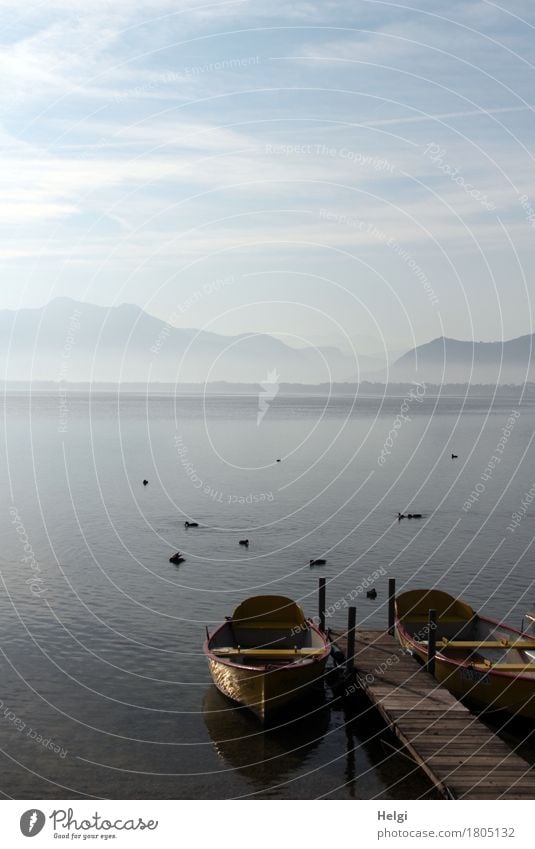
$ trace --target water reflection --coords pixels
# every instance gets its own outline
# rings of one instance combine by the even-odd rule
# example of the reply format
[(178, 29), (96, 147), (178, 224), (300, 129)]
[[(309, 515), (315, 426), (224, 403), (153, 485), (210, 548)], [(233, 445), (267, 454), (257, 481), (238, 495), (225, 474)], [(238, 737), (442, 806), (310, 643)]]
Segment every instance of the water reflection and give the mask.
[(234, 705), (213, 686), (209, 686), (203, 703), (203, 717), (218, 756), (230, 767), (249, 779), (259, 789), (265, 789), (284, 780), (301, 770), (323, 739), (329, 727), (330, 707), (321, 693), (308, 699), (305, 705), (296, 705), (291, 711), (286, 711), (283, 719), (266, 727), (262, 727), (255, 716), (246, 708)]
[(531, 720), (521, 717), (511, 716), (503, 712), (495, 712), (490, 711), (477, 714), (480, 720), (489, 727), (491, 731), (503, 739), (516, 753), (530, 764), (535, 767), (535, 729)]
[(306, 707), (295, 705), (293, 715), (285, 714), (284, 722), (264, 729), (248, 709), (234, 705), (212, 685), (206, 693), (203, 707), (205, 723), (219, 758), (239, 776), (251, 782), (251, 792), (286, 797), (310, 797), (309, 782), (314, 789), (313, 797), (369, 799), (378, 798), (416, 798), (434, 796), (432, 785), (417, 766), (397, 750), (396, 742), (375, 710), (368, 703), (344, 705), (341, 699), (327, 701), (318, 694), (314, 703), (309, 700)]
[(344, 727), (346, 748), (345, 767), (345, 788), (347, 796), (357, 799), (374, 798), (396, 799), (441, 798), (425, 775), (410, 757), (404, 754), (397, 740), (368, 700), (364, 696), (352, 702), (350, 709), (341, 709)]

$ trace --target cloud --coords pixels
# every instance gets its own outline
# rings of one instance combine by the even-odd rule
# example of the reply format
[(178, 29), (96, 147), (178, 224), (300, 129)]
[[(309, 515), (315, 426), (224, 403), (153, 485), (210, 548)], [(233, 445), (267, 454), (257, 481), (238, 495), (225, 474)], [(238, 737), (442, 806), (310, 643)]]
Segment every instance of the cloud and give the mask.
[[(526, 62), (532, 30), (490, 3), (429, 0), (420, 11), (387, 4), (343, 0), (285, 3), (280, 0), (205, 4), (175, 0), (93, 0), (53, 0), (28, 7), (0, 0), (7, 21), (0, 53), (4, 105), (1, 225), (18, 225), (19, 232), (3, 239), (0, 257), (14, 266), (36, 257), (53, 278), (68, 261), (74, 285), (111, 263), (114, 278), (147, 263), (169, 277), (183, 257), (185, 262), (227, 250), (248, 258), (262, 254), (268, 264), (286, 255), (305, 267), (310, 257), (343, 249), (380, 265), (393, 252), (369, 230), (359, 230), (352, 221), (362, 219), (406, 246), (415, 257), (426, 252), (430, 277), (440, 273), (433, 236), (452, 256), (474, 253), (473, 236), (481, 241), (487, 254), (505, 256), (500, 221), (422, 152), (428, 142), (442, 145), (451, 168), (493, 201), (510, 229), (515, 249), (528, 248), (533, 234), (518, 203), (518, 192), (535, 199), (534, 163), (520, 145), (532, 138), (533, 116), (522, 100), (532, 96), (532, 71)], [(509, 12), (534, 16), (530, 6), (511, 0)], [(324, 207), (334, 212), (339, 222), (323, 220), (319, 213)], [(260, 59), (241, 68), (230, 63), (239, 57)], [(455, 18), (456, 24), (444, 22), (432, 14)]]

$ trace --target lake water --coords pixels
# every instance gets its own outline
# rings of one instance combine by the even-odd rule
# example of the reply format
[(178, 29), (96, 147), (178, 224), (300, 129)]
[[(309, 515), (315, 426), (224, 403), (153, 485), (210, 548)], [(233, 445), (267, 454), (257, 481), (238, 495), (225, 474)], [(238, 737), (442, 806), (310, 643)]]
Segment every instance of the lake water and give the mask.
[[(317, 576), (327, 577), (331, 627), (344, 627), (347, 599), (356, 598), (358, 625), (377, 629), (385, 625), (387, 577), (395, 576), (399, 588), (437, 586), (462, 597), (480, 611), (519, 627), (523, 612), (535, 606), (533, 555), (535, 508), (525, 497), (535, 483), (533, 403), (501, 398), (434, 398), (422, 392), (407, 398), (275, 397), (259, 408), (259, 397), (185, 397), (100, 394), (87, 395), (7, 394), (3, 406), (0, 623), (2, 791), (8, 797), (267, 798), (419, 798), (429, 787), (403, 758), (392, 755), (372, 715), (349, 721), (338, 704), (310, 705), (310, 715), (264, 733), (246, 711), (233, 708), (211, 685), (202, 651), (204, 636), (247, 595), (277, 592), (298, 599), (308, 616), (317, 613)], [(365, 598), (365, 580), (378, 570), (376, 601)], [(397, 522), (397, 511), (423, 513), (423, 520)], [(167, 561), (178, 548), (187, 560), (178, 568)], [(326, 557), (326, 567), (310, 569), (311, 557)], [(185, 519), (199, 522), (202, 527), (185, 530)], [(251, 541), (247, 550), (237, 544), (245, 536)]]

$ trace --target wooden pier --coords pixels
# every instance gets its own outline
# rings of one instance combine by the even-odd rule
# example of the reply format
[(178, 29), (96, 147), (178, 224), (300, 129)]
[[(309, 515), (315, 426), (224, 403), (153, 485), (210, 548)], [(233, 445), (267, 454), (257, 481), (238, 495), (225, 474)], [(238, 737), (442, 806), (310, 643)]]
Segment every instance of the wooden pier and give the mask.
[[(348, 660), (351, 677), (347, 686), (362, 689), (404, 746), (404, 750), (424, 771), (445, 798), (469, 799), (535, 799), (535, 769), (514, 752), (446, 689), (440, 685), (414, 658), (405, 653), (391, 634), (379, 631), (353, 631), (354, 614), (347, 632), (331, 634)], [(354, 639), (354, 669), (348, 654), (348, 635), (351, 648)]]

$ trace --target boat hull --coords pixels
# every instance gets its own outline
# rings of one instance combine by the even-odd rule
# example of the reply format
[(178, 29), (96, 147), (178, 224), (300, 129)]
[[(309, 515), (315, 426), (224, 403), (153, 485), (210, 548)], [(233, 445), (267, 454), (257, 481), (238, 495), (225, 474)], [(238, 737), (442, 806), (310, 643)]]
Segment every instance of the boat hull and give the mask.
[(234, 701), (247, 707), (254, 712), (261, 721), (265, 722), (287, 705), (300, 700), (315, 686), (321, 686), (327, 657), (312, 661), (276, 667), (251, 667), (233, 664), (208, 657), (208, 665), (213, 682), (220, 692)]
[(246, 598), (212, 635), (207, 634), (204, 650), (214, 684), (226, 696), (254, 712), (263, 722), (289, 704), (298, 701), (321, 680), (331, 648), (328, 637), (315, 625), (306, 619), (302, 610), (296, 602), (284, 596), (269, 595)]
[[(448, 649), (442, 651), (437, 647), (435, 658), (435, 678), (456, 696), (488, 711), (504, 711), (510, 714), (535, 720), (535, 663), (532, 652), (526, 656), (526, 662), (522, 672), (500, 670), (500, 664), (485, 663), (483, 658), (475, 659), (469, 656), (462, 656), (462, 648), (458, 657), (448, 657)], [(429, 607), (435, 607), (439, 613), (436, 629), (436, 641), (443, 637), (448, 625), (454, 631), (473, 622), (475, 642), (465, 644), (472, 649), (478, 641), (478, 633), (482, 634), (481, 645), (485, 646), (485, 639), (498, 634), (500, 638), (508, 638), (512, 643), (529, 635), (511, 627), (477, 615), (468, 605), (439, 591), (408, 591), (396, 600), (396, 635), (403, 648), (417, 657), (424, 663), (428, 662), (427, 640), (429, 633), (427, 618), (423, 616), (423, 610)], [(403, 613), (409, 614), (407, 620)], [(531, 672), (530, 663), (534, 666)]]
[[(466, 664), (456, 663), (437, 654), (435, 658), (435, 678), (457, 697), (462, 698), (483, 709), (498, 710), (535, 720), (535, 680), (511, 675), (500, 674), (489, 670), (478, 669)], [(420, 649), (398, 631), (398, 637), (402, 645), (409, 651), (417, 656), (425, 663), (427, 662), (427, 652)]]

